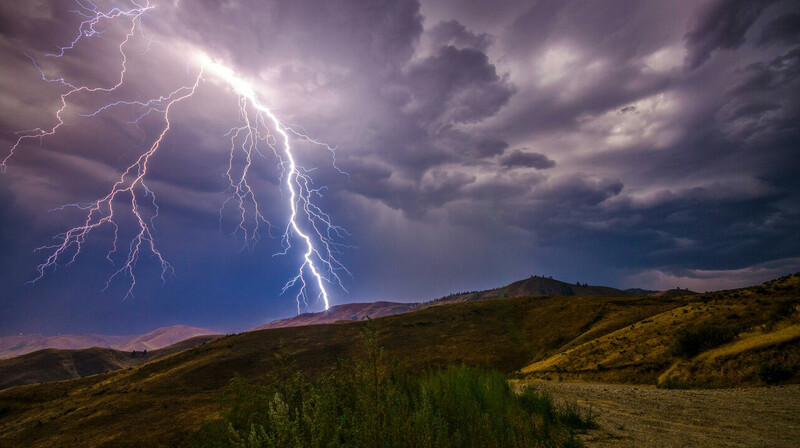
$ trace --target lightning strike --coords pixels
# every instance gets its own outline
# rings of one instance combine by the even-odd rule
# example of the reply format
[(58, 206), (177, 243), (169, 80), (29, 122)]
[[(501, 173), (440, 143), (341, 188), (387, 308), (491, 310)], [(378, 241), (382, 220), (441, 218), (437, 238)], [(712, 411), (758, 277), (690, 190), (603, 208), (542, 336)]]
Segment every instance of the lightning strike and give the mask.
[[(50, 253), (37, 268), (38, 274), (30, 283), (38, 281), (62, 261), (72, 264), (81, 252), (91, 232), (103, 227), (113, 228), (113, 241), (106, 257), (112, 264), (120, 245), (119, 207), (123, 205), (131, 212), (138, 231), (130, 241), (123, 262), (109, 277), (104, 290), (119, 276), (130, 278), (124, 299), (132, 295), (136, 284), (135, 267), (143, 251), (149, 251), (160, 264), (162, 282), (175, 272), (156, 244), (154, 223), (159, 211), (154, 192), (145, 184), (148, 168), (172, 127), (171, 118), (179, 104), (192, 98), (208, 76), (213, 77), (231, 89), (237, 98), (239, 124), (222, 137), (230, 138), (228, 165), (224, 175), (228, 183), (229, 198), (220, 207), (220, 226), (226, 206), (231, 202), (237, 210), (238, 222), (233, 233), (243, 235), (243, 248), (251, 248), (259, 240), (261, 227), (275, 228), (262, 213), (256, 194), (249, 180), (254, 157), (265, 157), (263, 149), (270, 148), (281, 172), (282, 190), (288, 193), (288, 215), (281, 239), (282, 251), (275, 256), (288, 256), (294, 241), (302, 246), (302, 260), (295, 274), (283, 287), (282, 294), (296, 287), (297, 311), (309, 306), (309, 297), (314, 289), (326, 310), (331, 306), (326, 283), (335, 284), (344, 289), (339, 272), (350, 273), (336, 257), (346, 246), (336, 241), (348, 235), (344, 229), (333, 224), (330, 217), (314, 202), (323, 196), (324, 187), (316, 187), (308, 171), (296, 162), (291, 143), (294, 138), (325, 148), (331, 154), (334, 167), (343, 174), (336, 166), (335, 148), (285, 125), (258, 95), (255, 88), (232, 69), (199, 51), (192, 58), (198, 72), (192, 84), (181, 86), (171, 92), (146, 101), (119, 100), (110, 102), (80, 117), (90, 119), (119, 106), (132, 106), (141, 109), (138, 118), (128, 123), (135, 123), (152, 114), (159, 114), (163, 123), (161, 131), (146, 151), (124, 170), (106, 195), (89, 204), (82, 203), (68, 204), (58, 208), (72, 207), (87, 211), (83, 223), (56, 236), (58, 243), (36, 249)], [(56, 52), (44, 55), (50, 58), (65, 58), (81, 41), (102, 34), (98, 29), (101, 22), (125, 21), (127, 32), (118, 47), (121, 58), (118, 81), (109, 86), (93, 86), (74, 84), (63, 77), (52, 78), (31, 58), (43, 81), (61, 84), (66, 90), (61, 95), (53, 126), (21, 131), (0, 166), (4, 172), (8, 162), (25, 141), (55, 136), (64, 123), (63, 116), (73, 97), (98, 93), (109, 95), (117, 92), (125, 82), (128, 60), (125, 48), (141, 26), (142, 16), (154, 8), (148, 1), (141, 5), (132, 1), (129, 9), (117, 8), (104, 12), (88, 0), (78, 0), (76, 12), (83, 18), (75, 38)], [(145, 201), (155, 211), (148, 217), (143, 205)], [(236, 169), (240, 153), (244, 153), (243, 167)]]

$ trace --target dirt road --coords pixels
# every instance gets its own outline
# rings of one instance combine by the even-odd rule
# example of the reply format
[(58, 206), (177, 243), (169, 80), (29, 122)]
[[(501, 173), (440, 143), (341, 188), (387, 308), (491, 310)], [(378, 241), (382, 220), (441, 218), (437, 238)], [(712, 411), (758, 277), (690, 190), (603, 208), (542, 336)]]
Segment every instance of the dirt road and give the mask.
[(531, 383), (535, 387), (548, 389), (557, 401), (575, 401), (584, 408), (591, 408), (596, 415), (600, 428), (581, 436), (587, 447), (781, 447), (794, 448), (800, 446), (800, 385), (745, 389), (699, 390), (666, 390), (647, 387), (578, 383), (548, 383)]

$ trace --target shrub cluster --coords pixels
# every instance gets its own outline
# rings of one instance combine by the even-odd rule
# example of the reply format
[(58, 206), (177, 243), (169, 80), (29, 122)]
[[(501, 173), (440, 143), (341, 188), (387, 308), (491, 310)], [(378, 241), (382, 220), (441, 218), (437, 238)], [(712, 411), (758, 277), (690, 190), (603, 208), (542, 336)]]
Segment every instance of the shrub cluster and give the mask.
[(768, 363), (764, 362), (758, 367), (756, 374), (760, 380), (767, 384), (777, 384), (788, 380), (792, 378), (797, 368), (793, 366), (787, 367), (779, 363)]
[(691, 358), (704, 351), (717, 347), (733, 340), (737, 333), (736, 329), (732, 327), (709, 324), (707, 323), (696, 327), (679, 329), (674, 333), (670, 351), (671, 355), (687, 358)]
[(195, 448), (229, 447), (253, 448), (260, 447), (475, 447), (567, 447), (582, 446), (572, 432), (595, 426), (593, 417), (580, 411), (576, 405), (556, 406), (548, 393), (529, 388), (517, 395), (503, 375), (465, 367), (452, 367), (436, 373), (412, 374), (396, 361), (389, 361), (377, 344), (373, 328), (366, 331), (366, 356), (352, 361), (342, 362), (338, 368), (314, 381), (308, 381), (298, 370), (288, 375), (291, 365), (282, 355), (277, 357), (277, 373), (269, 384), (257, 385), (235, 376), (220, 403), (220, 419), (207, 421), (192, 440)]

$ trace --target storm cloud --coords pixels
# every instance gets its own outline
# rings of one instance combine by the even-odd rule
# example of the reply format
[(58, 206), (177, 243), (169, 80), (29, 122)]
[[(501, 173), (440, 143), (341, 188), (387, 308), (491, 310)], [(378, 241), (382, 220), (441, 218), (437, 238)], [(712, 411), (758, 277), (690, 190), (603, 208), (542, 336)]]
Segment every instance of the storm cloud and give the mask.
[[(342, 260), (354, 276), (332, 294), (334, 303), (373, 300), (426, 300), (455, 291), (493, 287), (536, 273), (563, 279), (621, 287), (709, 289), (744, 285), (800, 270), (800, 181), (796, 173), (800, 143), (800, 5), (791, 1), (594, 1), (480, 2), (471, 0), (374, 2), (361, 0), (183, 1), (154, 1), (131, 42), (123, 97), (138, 101), (164, 95), (194, 79), (199, 52), (229, 65), (251, 82), (285, 122), (336, 148), (336, 169), (330, 154), (311, 144), (300, 145), (296, 155), (322, 189), (320, 204), (350, 235), (342, 239)], [(294, 299), (280, 294), (297, 261), (278, 256), (282, 245), (265, 230), (258, 245), (244, 251), (226, 200), (227, 134), (237, 122), (238, 102), (223, 85), (207, 75), (196, 96), (176, 106), (172, 128), (149, 173), (148, 185), (158, 197), (159, 216), (154, 220), (161, 250), (176, 269), (176, 277), (162, 284), (152, 259), (142, 258), (135, 296), (122, 302), (118, 282), (100, 293), (113, 268), (105, 258), (112, 234), (97, 232), (75, 262), (28, 286), (44, 253), (33, 251), (81, 219), (80, 210), (59, 205), (95, 201), (156, 136), (163, 123), (131, 106), (88, 118), (109, 97), (95, 94), (71, 97), (59, 135), (22, 144), (0, 181), (0, 306), (0, 332), (137, 332), (173, 322), (238, 330), (294, 312)], [(123, 60), (114, 42), (127, 31), (111, 24), (60, 59), (46, 56), (75, 38), (81, 19), (70, 3), (51, 1), (0, 5), (0, 78), (0, 157), (6, 157), (17, 131), (51, 125), (63, 88), (42, 80), (42, 73), (94, 85), (114, 84)], [(285, 225), (279, 167), (268, 152), (255, 161), (253, 186), (275, 230)], [(101, 9), (130, 4), (121, 0), (97, 3)]]

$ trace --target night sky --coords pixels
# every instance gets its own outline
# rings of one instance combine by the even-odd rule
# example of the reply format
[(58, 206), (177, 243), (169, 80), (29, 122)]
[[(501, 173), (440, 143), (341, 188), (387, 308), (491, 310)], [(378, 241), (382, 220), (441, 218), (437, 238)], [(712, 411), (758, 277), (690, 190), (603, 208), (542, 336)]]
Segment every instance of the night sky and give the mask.
[[(0, 333), (137, 333), (176, 323), (235, 332), (296, 313), (294, 295), (280, 290), (299, 264), (299, 255), (273, 256), (281, 250), (280, 238), (265, 234), (255, 247), (246, 247), (229, 211), (224, 211), (229, 140), (224, 136), (236, 123), (237, 99), (225, 85), (208, 76), (195, 96), (175, 107), (171, 128), (146, 177), (160, 205), (155, 225), (158, 248), (175, 269), (175, 277), (162, 284), (156, 260), (146, 252), (137, 263), (134, 296), (123, 299), (130, 280), (120, 276), (101, 292), (114, 267), (105, 257), (113, 236), (109, 227), (93, 233), (72, 265), (60, 264), (34, 285), (28, 284), (48, 252), (34, 249), (54, 243), (53, 237), (81, 222), (85, 213), (74, 208), (53, 210), (66, 203), (89, 203), (106, 194), (123, 169), (153, 142), (163, 123), (156, 115), (131, 124), (138, 111), (125, 106), (90, 119), (82, 115), (113, 99), (148, 100), (191, 82), (198, 72), (191, 55), (201, 51), (231, 67), (252, 84), (283, 121), (336, 148), (336, 171), (330, 154), (320, 146), (297, 141), (294, 151), (325, 193), (319, 203), (348, 234), (340, 260), (352, 273), (341, 288), (329, 285), (332, 304), (378, 300), (419, 301), (459, 291), (497, 287), (533, 274), (622, 288), (710, 290), (750, 285), (800, 270), (800, 5), (793, 1), (511, 1), (228, 0), (224, 1), (154, 0), (129, 46), (127, 83), (114, 96), (84, 95), (68, 105), (59, 134), (21, 144), (0, 178)], [(120, 75), (119, 39), (127, 30), (112, 23), (58, 60), (47, 56), (74, 38), (81, 19), (74, 1), (44, 0), (0, 4), (0, 157), (7, 156), (17, 131), (53, 125), (63, 86), (43, 81), (32, 59), (47, 72), (84, 85), (106, 85)], [(273, 157), (257, 158), (251, 179), (266, 217), (279, 228), (286, 225), (286, 203)], [(131, 3), (97, 1), (100, 10)], [(307, 310), (318, 311), (323, 305), (312, 299)]]

